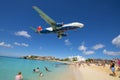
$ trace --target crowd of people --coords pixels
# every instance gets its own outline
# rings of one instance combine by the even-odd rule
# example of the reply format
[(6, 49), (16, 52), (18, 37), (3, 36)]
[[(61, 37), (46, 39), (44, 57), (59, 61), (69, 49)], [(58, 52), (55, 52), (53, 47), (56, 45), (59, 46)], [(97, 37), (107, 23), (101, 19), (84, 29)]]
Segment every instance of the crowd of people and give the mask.
[[(106, 68), (108, 68), (106, 69), (110, 71), (108, 72), (112, 72), (108, 74), (111, 76), (118, 77), (120, 78), (120, 59), (112, 59), (114, 60), (104, 61), (106, 60), (101, 60), (97, 61), (96, 59), (96, 61), (88, 62), (80, 62), (82, 61), (78, 62), (75, 62), (74, 65), (78, 67), (82, 66), (85, 67), (84, 65), (86, 64), (87, 66), (91, 66), (91, 64), (95, 64), (94, 65), (103, 67), (103, 69)], [(108, 67), (105, 66), (110, 66)], [(117, 73), (119, 74), (116, 74)]]

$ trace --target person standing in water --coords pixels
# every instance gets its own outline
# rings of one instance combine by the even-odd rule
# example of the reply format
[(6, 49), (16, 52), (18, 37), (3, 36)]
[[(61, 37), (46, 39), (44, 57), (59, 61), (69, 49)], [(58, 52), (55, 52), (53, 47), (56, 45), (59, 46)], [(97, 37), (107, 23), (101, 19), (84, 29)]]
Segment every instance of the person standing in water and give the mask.
[(23, 77), (21, 72), (18, 72), (18, 73), (15, 78), (15, 80), (23, 80)]

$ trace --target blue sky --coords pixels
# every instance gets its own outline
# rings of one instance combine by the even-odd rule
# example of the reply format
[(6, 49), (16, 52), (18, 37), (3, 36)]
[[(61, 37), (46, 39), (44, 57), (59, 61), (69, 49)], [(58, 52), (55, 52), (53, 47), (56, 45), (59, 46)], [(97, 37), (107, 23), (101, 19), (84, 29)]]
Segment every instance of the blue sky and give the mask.
[[(18, 56), (31, 55), (50, 56), (54, 56), (60, 58), (64, 58), (70, 56), (74, 56), (78, 55), (82, 56), (86, 58), (104, 58), (108, 59), (115, 58), (120, 58), (120, 4), (119, 6), (120, 1), (118, 0), (51, 0), (0, 0), (0, 55), (3, 56)], [(64, 24), (70, 23), (73, 22), (80, 22), (86, 25), (82, 28), (75, 31), (71, 31), (65, 32), (69, 35), (66, 37), (61, 38), (63, 39), (58, 39), (56, 35), (57, 34), (45, 34), (39, 35), (33, 32), (30, 28), (31, 26), (34, 27), (42, 26), (42, 28), (50, 27), (49, 26), (38, 14), (32, 7), (32, 6), (36, 6), (40, 8), (41, 9), (53, 19), (57, 22), (64, 22)]]

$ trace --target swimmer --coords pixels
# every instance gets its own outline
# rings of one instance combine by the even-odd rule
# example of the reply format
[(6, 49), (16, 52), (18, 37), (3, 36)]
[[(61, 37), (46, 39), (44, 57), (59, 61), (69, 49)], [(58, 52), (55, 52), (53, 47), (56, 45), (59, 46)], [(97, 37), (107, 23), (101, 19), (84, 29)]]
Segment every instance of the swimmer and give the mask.
[(43, 75), (41, 71), (39, 75), (41, 78)]
[(35, 69), (36, 72), (39, 72), (39, 67), (36, 68), (38, 69)]
[(47, 72), (50, 72), (50, 69), (49, 71), (47, 67), (44, 67)]
[(33, 72), (40, 72), (39, 67), (35, 68), (37, 69), (33, 69)]
[(18, 73), (15, 78), (15, 80), (23, 80), (23, 77), (21, 72), (18, 72)]

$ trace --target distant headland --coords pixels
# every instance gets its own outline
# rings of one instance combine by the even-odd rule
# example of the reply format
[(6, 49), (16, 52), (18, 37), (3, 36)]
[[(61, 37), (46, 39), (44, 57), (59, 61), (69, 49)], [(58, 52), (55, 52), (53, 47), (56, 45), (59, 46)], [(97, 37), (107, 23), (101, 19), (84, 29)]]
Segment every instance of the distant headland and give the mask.
[(39, 56), (31, 55), (27, 55), (29, 56), (24, 56), (19, 58), (27, 59), (40, 60), (54, 60), (58, 59), (52, 56)]
[[(38, 60), (42, 60), (55, 61), (70, 61), (70, 58), (64, 58), (60, 59), (62, 58), (57, 58), (53, 56), (40, 56), (30, 55), (26, 55), (28, 56), (23, 56), (19, 58), (27, 59)], [(72, 61), (77, 61), (76, 57), (75, 59), (74, 57)]]

